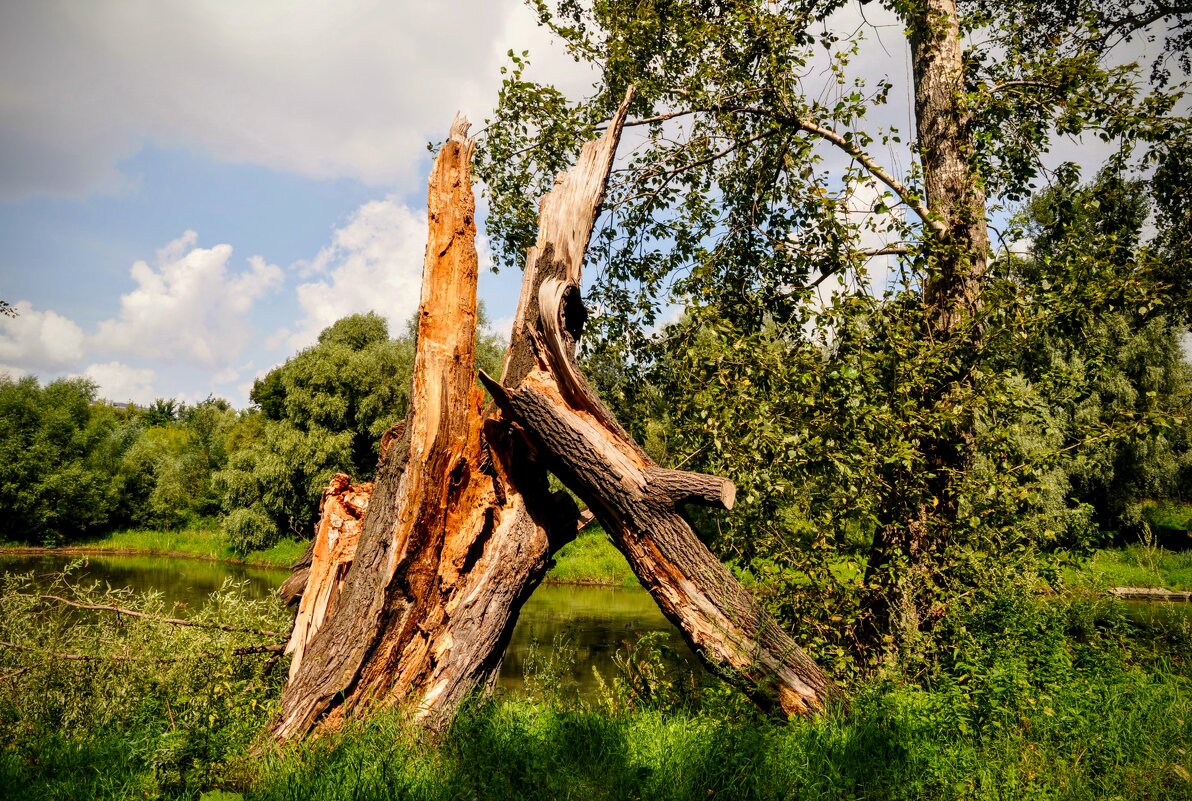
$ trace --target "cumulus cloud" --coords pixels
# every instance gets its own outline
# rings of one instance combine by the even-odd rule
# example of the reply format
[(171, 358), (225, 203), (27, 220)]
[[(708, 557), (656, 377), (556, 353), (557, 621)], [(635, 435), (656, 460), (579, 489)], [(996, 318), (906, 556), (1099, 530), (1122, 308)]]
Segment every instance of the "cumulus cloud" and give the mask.
[(197, 247), (197, 234), (190, 230), (158, 252), (156, 267), (140, 260), (130, 269), (137, 288), (121, 296), (119, 317), (100, 322), (92, 343), (98, 349), (127, 356), (186, 362), (201, 367), (220, 366), (237, 357), (253, 336), (248, 315), (254, 303), (283, 283), (282, 270), (258, 257), (250, 258), (248, 270), (234, 274), (228, 267), (233, 247), (224, 243), (211, 248)]
[(154, 389), (155, 371), (149, 368), (136, 368), (117, 361), (89, 365), (81, 375), (96, 383), (98, 396), (114, 402), (131, 402), (143, 405), (149, 404), (158, 396)]
[(187, 0), (144, 2), (41, 0), (35, 3), (6, 3), (0, 15), (0, 194), (11, 199), (42, 193), (77, 195), (121, 186), (118, 162), (136, 152), (144, 141), (202, 151), (224, 161), (258, 164), (314, 177), (349, 177), (380, 185), (413, 177), (425, 158), (424, 141), (443, 136), (455, 110), (481, 120), (493, 102), (506, 49), (529, 47), (558, 74), (566, 73), (567, 61), (556, 47), (548, 57), (547, 39), (520, 0), (427, 3), (420, 0), (268, 3), (197, 3)]
[(332, 243), (301, 269), (304, 274), (323, 277), (297, 286), (297, 298), (303, 316), (285, 342), (293, 349), (302, 348), (313, 343), (322, 329), (349, 313), (375, 311), (387, 319), (392, 335), (400, 332), (408, 319), (416, 310), (419, 302), (427, 227), (425, 213), (416, 213), (393, 198), (363, 204), (344, 226), (334, 232)]
[(84, 335), (82, 329), (73, 321), (51, 310), (38, 311), (27, 301), (22, 300), (13, 305), (17, 312), (17, 317), (0, 317), (0, 362), (12, 368), (23, 368), (27, 370), (54, 370), (77, 362), (83, 355)]

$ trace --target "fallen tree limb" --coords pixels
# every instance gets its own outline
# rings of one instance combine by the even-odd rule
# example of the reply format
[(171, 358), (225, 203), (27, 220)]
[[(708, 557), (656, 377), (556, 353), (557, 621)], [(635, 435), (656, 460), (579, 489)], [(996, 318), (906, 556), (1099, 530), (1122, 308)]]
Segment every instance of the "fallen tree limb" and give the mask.
[[(53, 601), (67, 606), (84, 610), (108, 612), (122, 616), (162, 623), (177, 626), (203, 628), (235, 633), (243, 633), (256, 634), (261, 636), (276, 637), (281, 636), (277, 631), (229, 626), (217, 623), (160, 616), (136, 611), (113, 605), (90, 604), (73, 601), (56, 595), (44, 594), (37, 596), (40, 600)], [(27, 594), (20, 597), (34, 597)]]

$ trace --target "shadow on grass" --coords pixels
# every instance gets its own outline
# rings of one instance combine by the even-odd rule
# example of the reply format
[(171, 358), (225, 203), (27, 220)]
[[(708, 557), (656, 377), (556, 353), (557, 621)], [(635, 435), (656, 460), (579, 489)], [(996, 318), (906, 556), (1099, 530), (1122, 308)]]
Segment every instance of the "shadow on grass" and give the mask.
[(908, 761), (904, 731), (883, 716), (845, 724), (836, 720), (779, 725), (759, 720), (719, 720), (712, 716), (638, 712), (622, 716), (525, 704), (485, 703), (464, 711), (439, 747), (417, 740), (395, 720), (376, 721), (317, 743), (284, 752), (261, 770), (246, 799), (445, 799), (466, 798), (495, 799), (560, 798), (586, 799), (689, 799), (890, 798), (906, 794)]

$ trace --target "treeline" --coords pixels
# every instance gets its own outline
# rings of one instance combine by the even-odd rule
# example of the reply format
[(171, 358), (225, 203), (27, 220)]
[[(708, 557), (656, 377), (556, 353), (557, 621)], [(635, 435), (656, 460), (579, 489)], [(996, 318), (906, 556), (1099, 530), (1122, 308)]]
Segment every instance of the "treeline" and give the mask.
[[(193, 405), (162, 398), (145, 407), (118, 407), (96, 398), (96, 386), (82, 378), (56, 380), (42, 386), (36, 377), (0, 379), (0, 541), (46, 544), (67, 543), (125, 527), (172, 529), (219, 517), (232, 549), (240, 553), (266, 547), (283, 537), (306, 539), (312, 534), (320, 493), (337, 471), (366, 481), (375, 471), (381, 434), (405, 415), (414, 350), (413, 328), (391, 338), (384, 318), (372, 313), (345, 317), (323, 331), (316, 343), (254, 383), (251, 409), (236, 411), (226, 400), (211, 398)], [(501, 346), (494, 338), (483, 338), (479, 348), (486, 368), (498, 363)]]
[[(782, 619), (823, 618), (823, 632), (837, 642), (842, 630), (830, 616), (793, 608), (809, 601), (836, 610), (859, 603), (855, 583), (840, 580), (842, 562), (868, 569), (874, 535), (938, 504), (918, 442), (972, 417), (966, 469), (948, 477), (960, 488), (949, 518), (979, 534), (963, 559), (1082, 547), (1146, 535), (1145, 503), (1165, 498), (1192, 502), (1192, 373), (1180, 345), (1189, 323), (1189, 279), (1174, 254), (1178, 227), (1148, 241), (1142, 234), (1153, 208), (1146, 185), (1106, 174), (1089, 186), (1068, 185), (1035, 197), (1016, 221), (1031, 251), (997, 259), (987, 293), (980, 347), (945, 354), (922, 337), (921, 309), (913, 292), (841, 295), (812, 319), (784, 314), (781, 307), (691, 302), (680, 320), (627, 350), (613, 337), (594, 337), (584, 368), (620, 418), (659, 463), (729, 475), (740, 487), (735, 512), (703, 527), (720, 556), (761, 581)], [(244, 554), (284, 538), (309, 538), (322, 490), (336, 471), (367, 481), (374, 473), (382, 434), (405, 415), (414, 348), (412, 327), (392, 338), (382, 317), (371, 314), (346, 317), (320, 333), (318, 342), (255, 382), (247, 411), (213, 398), (191, 405), (160, 399), (147, 407), (118, 408), (99, 400), (87, 380), (0, 379), (0, 539), (19, 542), (69, 542), (123, 527), (176, 528), (218, 518), (233, 549)], [(961, 372), (964, 395), (930, 409), (920, 399)], [(481, 367), (498, 373), (503, 344), (486, 336), (479, 345)]]

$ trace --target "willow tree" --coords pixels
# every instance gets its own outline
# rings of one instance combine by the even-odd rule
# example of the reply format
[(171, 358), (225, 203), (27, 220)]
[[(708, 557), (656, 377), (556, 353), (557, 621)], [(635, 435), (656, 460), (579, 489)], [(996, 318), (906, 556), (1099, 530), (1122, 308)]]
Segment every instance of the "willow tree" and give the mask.
[(537, 241), (528, 251), (523, 287), (501, 377), (480, 376), (495, 402), (485, 409), (475, 373), (477, 251), (467, 122), (457, 120), (433, 167), (428, 192), (429, 227), (408, 415), (381, 441), (381, 462), (374, 485), (354, 485), (339, 475), (324, 495), (318, 532), (290, 646), (293, 659), (274, 736), (291, 739), (378, 705), (404, 704), (427, 726), (441, 725), (467, 693), (493, 680), (521, 606), (544, 575), (551, 554), (574, 535), (579, 511), (569, 494), (549, 489), (550, 470), (594, 511), (663, 611), (707, 664), (742, 684), (760, 703), (791, 715), (821, 710), (834, 686), (701, 543), (684, 510), (689, 503), (732, 509), (736, 488), (722, 477), (659, 468), (629, 437), (591, 390), (576, 365), (574, 350), (586, 316), (579, 293), (582, 265), (629, 104), (626, 96), (601, 139), (585, 145), (574, 168), (562, 175), (543, 199)]
[[(490, 236), (498, 259), (512, 264), (531, 236), (536, 215), (531, 199), (589, 131), (603, 127), (628, 83), (640, 89), (626, 125), (637, 139), (613, 175), (605, 224), (595, 236), (593, 261), (603, 267), (592, 288), (602, 312), (590, 362), (609, 368), (608, 395), (621, 410), (649, 408), (652, 421), (672, 433), (674, 461), (731, 472), (746, 501), (721, 532), (719, 548), (759, 574), (782, 577), (773, 603), (789, 608), (810, 584), (835, 593), (844, 582), (828, 558), (853, 531), (873, 532), (856, 610), (841, 598), (813, 602), (831, 639), (832, 615), (854, 654), (915, 633), (936, 619), (954, 552), (1000, 555), (991, 542), (1021, 514), (1019, 475), (1003, 474), (996, 486), (974, 480), (971, 468), (987, 433), (981, 422), (1013, 409), (1015, 389), (994, 353), (1033, 326), (1009, 306), (989, 308), (991, 214), (1027, 198), (1064, 156), (1045, 157), (1058, 136), (1082, 136), (1116, 145), (1124, 163), (1135, 150), (1156, 154), (1188, 135), (1185, 121), (1172, 112), (1180, 91), (1145, 84), (1141, 69), (1112, 50), (1130, 34), (1188, 15), (1184, 4), (1147, 3), (1147, 13), (1129, 14), (1129, 3), (988, 3), (951, 0), (888, 0), (861, 6), (842, 0), (770, 0), (540, 2), (538, 16), (597, 77), (589, 96), (576, 98), (529, 80), (527, 55), (513, 55), (495, 118), (488, 127), (480, 171), (491, 191)], [(900, 30), (910, 80), (903, 96), (887, 78), (863, 74), (865, 50), (892, 46), (889, 32)], [(659, 338), (648, 335), (672, 303), (684, 306), (683, 317)], [(886, 286), (870, 286), (875, 258), (885, 258), (893, 277)], [(870, 14), (885, 22), (881, 43), (864, 41)], [(653, 366), (670, 392), (642, 386)], [(701, 380), (721, 392), (683, 392)], [(834, 286), (835, 302), (817, 294)]]

